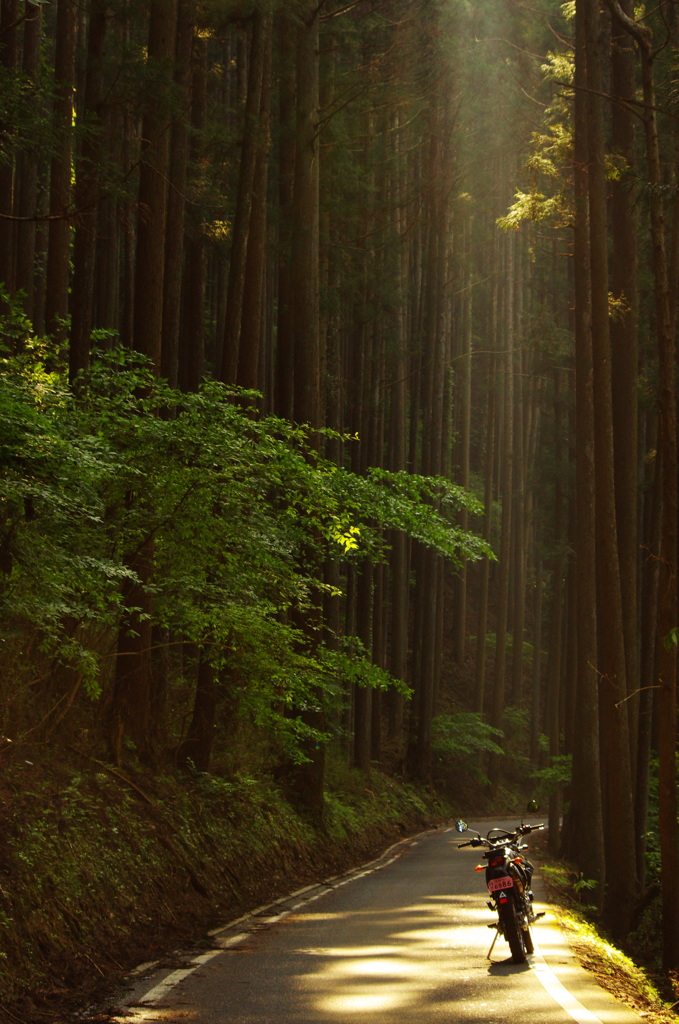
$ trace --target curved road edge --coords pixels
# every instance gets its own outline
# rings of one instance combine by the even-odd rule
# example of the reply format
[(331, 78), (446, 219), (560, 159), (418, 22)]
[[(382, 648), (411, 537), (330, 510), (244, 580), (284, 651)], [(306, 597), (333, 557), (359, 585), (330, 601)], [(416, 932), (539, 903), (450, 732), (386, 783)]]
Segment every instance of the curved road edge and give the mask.
[[(326, 893), (388, 866), (408, 848), (430, 835), (441, 832), (454, 832), (453, 825), (446, 824), (403, 839), (392, 844), (378, 857), (349, 871), (297, 890), (212, 929), (200, 950), (177, 952), (170, 965), (168, 959), (139, 965), (127, 978), (110, 1020), (122, 1024), (144, 1024), (148, 1019), (145, 1012), (166, 997), (176, 985), (227, 949), (237, 947), (253, 933), (272, 926)], [(535, 952), (522, 967), (487, 962), (491, 970), (532, 970), (547, 994), (567, 1013), (566, 1021), (574, 1020), (579, 1024), (648, 1024), (649, 1015), (639, 1013), (601, 987), (595, 976), (584, 968), (559, 924), (547, 897), (538, 862), (532, 879), (536, 900), (547, 912), (534, 930)]]

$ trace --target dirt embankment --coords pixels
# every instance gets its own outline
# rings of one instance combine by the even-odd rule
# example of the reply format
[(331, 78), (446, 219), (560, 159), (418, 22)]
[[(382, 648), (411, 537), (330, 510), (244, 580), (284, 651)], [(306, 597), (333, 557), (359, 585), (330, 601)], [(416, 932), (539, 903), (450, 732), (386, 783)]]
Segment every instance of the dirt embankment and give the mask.
[(319, 881), (373, 857), (395, 840), (435, 822), (438, 808), (415, 791), (375, 774), (368, 790), (364, 779), (349, 775), (350, 788), (328, 796), (326, 818), (321, 826), (312, 824), (294, 810), (274, 787), (252, 780), (223, 780), (213, 777), (151, 776), (101, 765), (94, 771), (76, 772), (71, 768), (25, 764), (13, 767), (0, 782), (0, 813), (5, 826), (0, 834), (0, 1020), (5, 1024), (68, 1024), (89, 1003), (105, 1004), (106, 995), (132, 967), (142, 962), (161, 959), (180, 946), (197, 941), (211, 928), (309, 883)]

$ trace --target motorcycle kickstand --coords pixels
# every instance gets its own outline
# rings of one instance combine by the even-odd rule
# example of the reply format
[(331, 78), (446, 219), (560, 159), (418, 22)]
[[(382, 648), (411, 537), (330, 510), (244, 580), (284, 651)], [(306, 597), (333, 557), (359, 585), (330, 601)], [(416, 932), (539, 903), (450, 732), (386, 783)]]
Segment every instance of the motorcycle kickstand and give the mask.
[(496, 929), (494, 937), (490, 948), (487, 955), (487, 959), (490, 960), (492, 955), (493, 950), (499, 934), (500, 934), (500, 930), (499, 925)]

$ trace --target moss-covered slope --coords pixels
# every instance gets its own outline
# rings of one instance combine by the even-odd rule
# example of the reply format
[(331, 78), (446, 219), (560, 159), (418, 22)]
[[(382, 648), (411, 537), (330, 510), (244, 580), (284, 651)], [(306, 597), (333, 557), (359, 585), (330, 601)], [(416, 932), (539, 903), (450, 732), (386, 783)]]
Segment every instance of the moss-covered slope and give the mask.
[(291, 807), (273, 785), (251, 779), (224, 780), (208, 775), (152, 774), (97, 765), (80, 772), (69, 766), (22, 764), (9, 768), (0, 782), (0, 811), (4, 825), (0, 837), (0, 1019), (48, 1020), (53, 1024), (139, 962), (154, 959), (211, 927), (308, 882), (319, 880), (374, 855), (396, 838), (415, 832), (443, 816), (443, 808), (413, 790), (374, 772), (366, 784), (366, 778), (346, 771), (327, 795), (325, 821), (316, 827)]

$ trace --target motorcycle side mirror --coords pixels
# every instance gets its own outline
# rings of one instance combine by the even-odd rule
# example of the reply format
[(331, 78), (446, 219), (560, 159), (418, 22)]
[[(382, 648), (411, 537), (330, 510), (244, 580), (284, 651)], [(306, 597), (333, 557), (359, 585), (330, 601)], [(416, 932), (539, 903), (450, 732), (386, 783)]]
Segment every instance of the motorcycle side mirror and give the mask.
[(535, 813), (539, 810), (539, 806), (538, 802), (533, 798), (527, 805), (526, 810), (530, 813)]
[(458, 833), (463, 833), (468, 830), (468, 826), (466, 822), (462, 820), (458, 820), (455, 827)]

